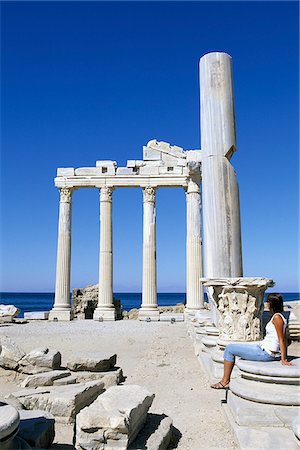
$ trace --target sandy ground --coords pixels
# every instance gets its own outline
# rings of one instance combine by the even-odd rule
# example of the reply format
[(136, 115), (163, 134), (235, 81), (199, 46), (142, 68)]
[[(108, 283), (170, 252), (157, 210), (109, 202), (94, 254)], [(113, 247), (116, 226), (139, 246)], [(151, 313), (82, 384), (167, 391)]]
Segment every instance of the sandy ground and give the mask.
[[(186, 325), (182, 323), (148, 323), (136, 321), (121, 321), (110, 323), (100, 323), (88, 320), (65, 323), (55, 323), (43, 322), (4, 326), (0, 327), (0, 335), (4, 334), (12, 338), (26, 351), (43, 346), (57, 349), (62, 353), (63, 363), (73, 351), (114, 351), (117, 355), (117, 365), (121, 367), (126, 378), (125, 384), (138, 384), (146, 387), (156, 395), (149, 413), (165, 414), (172, 418), (174, 427), (178, 430), (177, 435), (181, 435), (177, 448), (183, 450), (220, 449), (237, 449), (222, 409), (221, 400), (225, 398), (225, 393), (212, 390), (207, 379), (200, 366), (194, 353), (192, 342), (187, 333)], [(58, 426), (56, 432), (55, 443), (64, 445), (54, 445), (53, 449), (72, 448), (72, 426)], [(2, 371), (0, 375), (0, 397), (16, 388)]]

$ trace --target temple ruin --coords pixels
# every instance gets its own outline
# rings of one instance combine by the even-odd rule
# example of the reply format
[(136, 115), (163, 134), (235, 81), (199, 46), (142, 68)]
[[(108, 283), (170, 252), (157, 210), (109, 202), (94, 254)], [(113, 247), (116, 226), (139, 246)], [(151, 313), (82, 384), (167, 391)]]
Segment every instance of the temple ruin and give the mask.
[[(72, 320), (72, 314), (70, 300), (70, 276), (72, 195), (73, 191), (82, 188), (97, 188), (100, 193), (99, 300), (94, 315), (94, 320), (115, 320), (115, 312), (113, 302), (112, 206), (113, 192), (116, 188), (129, 187), (143, 189), (143, 259), (142, 302), (139, 315), (140, 320), (159, 320), (157, 300), (156, 265), (156, 189), (167, 187), (183, 188), (186, 194), (186, 309), (189, 313), (202, 309), (204, 305), (202, 279), (242, 277), (242, 263), (239, 195), (235, 172), (230, 162), (232, 156), (236, 149), (235, 123), (231, 57), (225, 53), (216, 52), (204, 55), (200, 60), (201, 149), (185, 150), (178, 146), (152, 140), (143, 148), (143, 160), (127, 160), (127, 167), (118, 167), (115, 161), (96, 161), (95, 167), (69, 168), (58, 168), (55, 183), (60, 192), (60, 201), (55, 300), (53, 308), (50, 313), (50, 320)], [(203, 222), (201, 226), (201, 207)]]

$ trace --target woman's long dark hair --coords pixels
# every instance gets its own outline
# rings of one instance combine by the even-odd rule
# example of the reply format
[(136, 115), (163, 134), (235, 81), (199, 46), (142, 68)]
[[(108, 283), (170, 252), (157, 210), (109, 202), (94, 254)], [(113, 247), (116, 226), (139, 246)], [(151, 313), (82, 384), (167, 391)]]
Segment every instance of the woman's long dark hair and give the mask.
[(283, 298), (281, 294), (275, 293), (270, 293), (267, 298), (267, 302), (269, 303), (269, 307), (272, 312), (277, 313), (283, 312)]

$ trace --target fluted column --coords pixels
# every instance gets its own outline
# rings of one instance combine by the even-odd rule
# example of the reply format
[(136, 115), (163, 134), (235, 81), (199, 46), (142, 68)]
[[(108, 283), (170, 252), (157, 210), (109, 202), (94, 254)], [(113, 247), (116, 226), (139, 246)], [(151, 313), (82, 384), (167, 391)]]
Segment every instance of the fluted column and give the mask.
[(113, 187), (104, 187), (100, 189), (100, 242), (99, 265), (99, 285), (98, 304), (93, 316), (94, 320), (115, 320), (115, 310), (113, 302), (113, 264), (112, 241), (112, 199)]
[(54, 306), (49, 315), (49, 320), (72, 320), (72, 315), (70, 299), (70, 274), (71, 252), (71, 230), (72, 208), (72, 189), (68, 188), (60, 188), (60, 195), (59, 221), (58, 234), (57, 258), (56, 273), (56, 281)]
[(142, 292), (142, 305), (139, 314), (139, 320), (159, 320), (159, 313), (157, 303), (157, 292), (156, 269), (156, 211), (155, 202), (156, 190), (153, 186), (148, 186), (143, 189), (143, 260), (143, 269)]
[(188, 183), (188, 187), (186, 192), (187, 224), (186, 251), (186, 307), (188, 311), (198, 310), (204, 307), (203, 287), (200, 279), (202, 276), (202, 249), (200, 207), (200, 180), (194, 180), (190, 179)]

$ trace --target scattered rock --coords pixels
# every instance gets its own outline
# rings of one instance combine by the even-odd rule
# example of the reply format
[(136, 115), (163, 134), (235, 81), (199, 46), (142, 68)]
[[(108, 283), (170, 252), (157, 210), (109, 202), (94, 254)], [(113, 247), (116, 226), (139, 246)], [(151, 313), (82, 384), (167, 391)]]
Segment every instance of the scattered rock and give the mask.
[(45, 448), (49, 448), (54, 440), (55, 432), (54, 427), (55, 421), (53, 415), (45, 411), (35, 410), (30, 411), (26, 410), (19, 411), (20, 417), (20, 426), (18, 436), (25, 440), (30, 446), (34, 447)]
[(79, 448), (91, 450), (116, 448), (125, 450), (128, 446), (135, 438), (143, 426), (146, 420), (148, 411), (155, 396), (144, 388), (136, 385), (128, 385), (126, 386), (115, 386), (110, 388), (103, 394), (97, 398), (94, 403), (80, 412), (76, 419), (76, 444)]
[(93, 353), (74, 353), (69, 359), (66, 364), (69, 369), (73, 371), (83, 371), (100, 372), (107, 371), (115, 365), (117, 356), (115, 354), (107, 352), (95, 352)]
[(40, 374), (30, 375), (21, 383), (21, 387), (25, 388), (28, 387), (51, 386), (52, 386), (55, 380), (61, 379), (67, 377), (71, 375), (69, 371), (65, 370), (54, 370), (56, 371), (51, 371), (39, 373)]
[[(19, 363), (20, 369), (23, 373), (33, 374), (34, 373), (38, 373), (42, 371), (57, 369), (61, 366), (61, 353), (56, 350), (50, 350), (47, 348), (37, 348), (26, 354)], [(39, 369), (42, 368), (42, 370)]]
[(164, 414), (162, 415), (148, 413), (146, 423), (134, 441), (128, 449), (135, 450), (140, 450), (144, 449), (151, 450), (166, 450), (170, 442), (172, 435), (172, 419)]
[(16, 307), (13, 305), (8, 305), (0, 304), (0, 323), (7, 322), (12, 322), (15, 316), (16, 317), (20, 312), (20, 310)]
[[(160, 318), (160, 320), (162, 320), (161, 318), (163, 314), (167, 315), (167, 312), (169, 317), (167, 320), (170, 321), (172, 317), (177, 317), (176, 321), (183, 321), (184, 319), (182, 315), (184, 312), (185, 305), (182, 303), (178, 303), (176, 306), (172, 305), (168, 306), (158, 307), (158, 311), (161, 313)], [(135, 308), (134, 308), (129, 311), (123, 311), (123, 319), (136, 320), (139, 318), (139, 309)]]
[(107, 389), (112, 386), (120, 383), (124, 381), (124, 378), (122, 369), (118, 367), (119, 368), (114, 368), (108, 371), (102, 372), (75, 371), (75, 375), (78, 382), (82, 382), (95, 380), (99, 380), (103, 381), (105, 385), (105, 389)]
[(104, 390), (104, 383), (100, 381), (92, 381), (86, 383), (74, 384), (66, 386), (53, 386), (46, 388), (27, 388), (12, 394), (14, 396), (24, 405), (25, 409), (39, 409), (49, 412), (55, 416), (56, 420), (66, 423), (70, 423), (74, 422), (75, 418), (79, 411), (92, 403)]
[(6, 369), (14, 370), (18, 370), (20, 360), (25, 356), (25, 353), (13, 340), (6, 336), (2, 336), (0, 339), (1, 348), (0, 361), (0, 366)]

